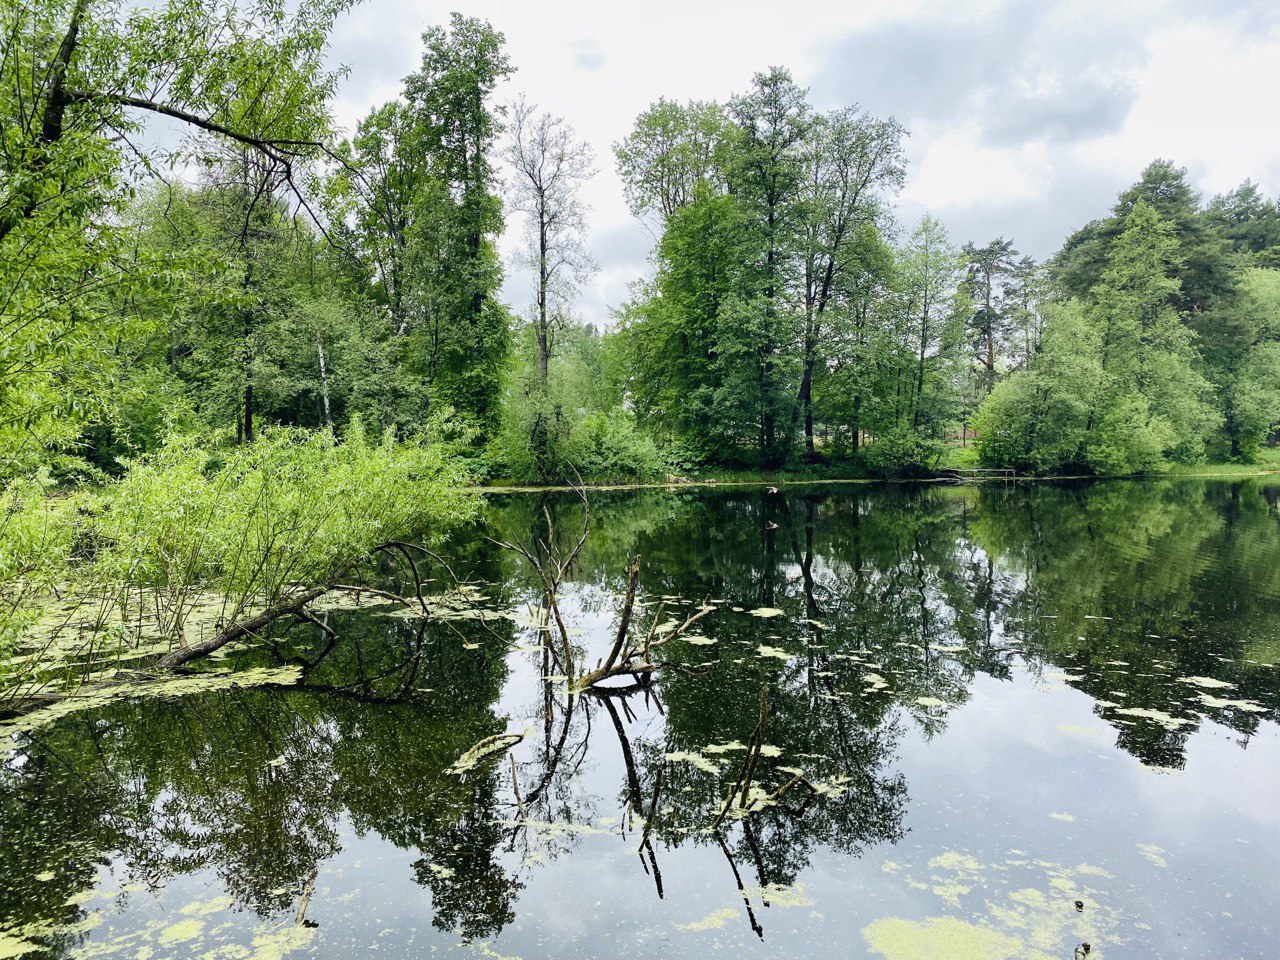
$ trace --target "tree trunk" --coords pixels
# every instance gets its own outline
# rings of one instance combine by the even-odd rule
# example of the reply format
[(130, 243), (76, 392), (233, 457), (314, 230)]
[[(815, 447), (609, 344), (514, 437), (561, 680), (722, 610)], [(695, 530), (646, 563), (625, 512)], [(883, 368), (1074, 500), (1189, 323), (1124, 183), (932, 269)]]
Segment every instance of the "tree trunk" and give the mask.
[(317, 344), (321, 390), (324, 418), (326, 426), (332, 429), (333, 425), (331, 412), (329, 386), (328, 382), (324, 349), (321, 331), (317, 328)]
[(815, 454), (813, 420), (812, 403), (812, 383), (815, 360), (811, 352), (807, 351), (800, 387), (798, 393), (799, 405), (804, 417), (805, 454), (808, 459), (813, 459)]
[(156, 665), (159, 669), (169, 669), (180, 666), (207, 655), (236, 640), (252, 635), (277, 620), (290, 615), (327, 593), (332, 588), (328, 586), (312, 587), (266, 610), (247, 620), (223, 630), (207, 640), (175, 649), (160, 659)]
[(539, 275), (537, 333), (539, 351), (540, 377), (544, 392), (548, 382), (549, 370), (549, 312), (548, 305), (549, 287), (547, 222), (545, 216), (545, 206), (540, 210), (539, 235)]

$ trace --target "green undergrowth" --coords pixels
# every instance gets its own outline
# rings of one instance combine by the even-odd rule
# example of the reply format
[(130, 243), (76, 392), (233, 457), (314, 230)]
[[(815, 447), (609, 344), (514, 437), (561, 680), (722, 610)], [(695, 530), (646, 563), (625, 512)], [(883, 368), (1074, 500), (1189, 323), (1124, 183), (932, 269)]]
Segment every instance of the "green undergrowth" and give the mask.
[(0, 496), (0, 687), (9, 691), (51, 678), (65, 664), (84, 680), (102, 669), (105, 651), (157, 654), (240, 622), (302, 590), (344, 578), (386, 540), (405, 540), (438, 545), (453, 529), (475, 517), (479, 500), (466, 490), (472, 480), (458, 451), (463, 440), (441, 427), (430, 438), (405, 440), (370, 435), (357, 426), (339, 440), (330, 433), (282, 429), (270, 432), (254, 444), (225, 451), (188, 438), (172, 439), (156, 454), (132, 463), (122, 479), (55, 495), (35, 479), (8, 487)]

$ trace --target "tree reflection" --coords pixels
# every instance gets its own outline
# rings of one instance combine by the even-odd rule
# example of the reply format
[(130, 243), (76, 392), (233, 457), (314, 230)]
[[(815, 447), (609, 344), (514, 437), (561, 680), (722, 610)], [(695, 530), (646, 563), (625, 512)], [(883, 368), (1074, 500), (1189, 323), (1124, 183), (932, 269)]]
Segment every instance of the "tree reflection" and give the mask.
[[(643, 555), (637, 601), (646, 616), (684, 618), (708, 599), (717, 605), (691, 635), (661, 646), (656, 680), (572, 694), (537, 578), (481, 537), (456, 545), (451, 557), (495, 616), (424, 619), (383, 603), (331, 609), (242, 655), (242, 666), (296, 663), (303, 677), (295, 686), (113, 704), (23, 736), (0, 774), (0, 910), (11, 928), (38, 931), (53, 955), (67, 955), (87, 936), (78, 897), (106, 864), (125, 881), (158, 889), (183, 874), (206, 875), (255, 916), (317, 922), (309, 904), (322, 869), (342, 851), (344, 829), (379, 837), (405, 852), (405, 879), (429, 891), (433, 925), (469, 940), (491, 939), (515, 921), (517, 899), (544, 859), (569, 854), (606, 818), (635, 855), (636, 882), (660, 899), (677, 897), (686, 879), (670, 866), (677, 850), (713, 851), (755, 934), (766, 936), (761, 906), (799, 880), (819, 849), (852, 855), (901, 837), (909, 793), (895, 756), (907, 733), (935, 737), (981, 675), (1007, 682), (1026, 674), (1052, 675), (1093, 698), (1095, 712), (1116, 729), (1118, 746), (1149, 765), (1182, 767), (1188, 736), (1208, 720), (1226, 726), (1246, 743), (1263, 720), (1280, 718), (1280, 488), (1263, 484), (1167, 483), (997, 487), (900, 486), (802, 490), (798, 494), (656, 492), (593, 499), (590, 536), (568, 572), (564, 613), (573, 628), (573, 660), (584, 664), (608, 642), (631, 556)], [(534, 542), (551, 515), (553, 536), (578, 537), (582, 508), (573, 497), (514, 498), (491, 511), (489, 533)], [(514, 729), (526, 731), (520, 747), (457, 776), (449, 769), (474, 743)]]

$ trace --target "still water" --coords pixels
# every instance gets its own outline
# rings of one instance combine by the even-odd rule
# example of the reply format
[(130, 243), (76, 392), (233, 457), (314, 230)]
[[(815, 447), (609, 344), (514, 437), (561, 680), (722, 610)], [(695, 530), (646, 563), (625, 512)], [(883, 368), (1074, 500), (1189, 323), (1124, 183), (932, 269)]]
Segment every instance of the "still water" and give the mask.
[[(696, 626), (653, 649), (653, 683), (574, 695), (556, 636), (539, 629), (546, 601), (529, 563), (484, 537), (536, 546), (550, 521), (565, 552), (581, 533), (582, 507), (572, 496), (523, 494), (492, 498), (484, 529), (458, 537), (443, 558), (466, 586), (456, 590), (441, 563), (431, 567), (434, 617), (378, 600), (316, 608), (336, 638), (305, 622), (239, 655), (241, 668), (292, 666), (296, 682), (110, 704), (0, 739), (0, 958), (528, 957), (1037, 958), (1276, 958), (1280, 948), (1280, 485), (1188, 481), (1067, 486), (861, 486), (593, 494), (589, 536), (558, 594), (577, 670), (594, 665), (613, 645), (631, 557), (641, 557), (634, 629), (658, 639), (707, 605)], [(504, 732), (521, 738), (471, 764), (470, 747)]]

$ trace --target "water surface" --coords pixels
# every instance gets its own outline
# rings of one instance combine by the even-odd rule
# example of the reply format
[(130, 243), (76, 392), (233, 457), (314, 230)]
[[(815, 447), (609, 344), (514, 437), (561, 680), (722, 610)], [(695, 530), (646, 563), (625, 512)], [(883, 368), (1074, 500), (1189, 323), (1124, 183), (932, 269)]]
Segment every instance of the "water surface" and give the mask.
[[(0, 956), (88, 958), (479, 957), (706, 957), (1069, 958), (1085, 942), (1094, 958), (1274, 958), (1280, 875), (1280, 485), (1191, 481), (1057, 486), (812, 487), (785, 491), (651, 491), (593, 495), (589, 539), (560, 592), (576, 666), (596, 664), (613, 643), (629, 559), (639, 554), (638, 629), (663, 631), (709, 603), (716, 609), (654, 655), (662, 666), (648, 687), (572, 696), (560, 653), (538, 629), (544, 598), (528, 565), (475, 532), (448, 549), (449, 566), (470, 585), (457, 593), (441, 565), (426, 571), (449, 598), (430, 620), (383, 602), (319, 610), (337, 639), (303, 623), (238, 655), (241, 667), (297, 666), (298, 682), (110, 704), (3, 738), (0, 801)], [(494, 497), (483, 534), (536, 547), (549, 515), (563, 550), (578, 538), (582, 509), (571, 495)], [(451, 773), (473, 744), (505, 731), (524, 735), (515, 748)], [(749, 804), (725, 803), (758, 732)]]

